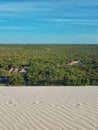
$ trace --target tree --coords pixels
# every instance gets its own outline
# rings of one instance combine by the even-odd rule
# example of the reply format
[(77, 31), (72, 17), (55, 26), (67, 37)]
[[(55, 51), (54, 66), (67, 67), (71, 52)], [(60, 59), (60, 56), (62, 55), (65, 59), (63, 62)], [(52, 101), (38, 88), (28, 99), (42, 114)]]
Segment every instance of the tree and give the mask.
[(79, 69), (80, 68), (75, 67), (73, 68), (68, 68), (66, 71), (64, 78), (64, 85), (71, 86), (82, 86), (89, 85), (88, 81), (89, 83), (89, 80), (84, 80), (86, 79), (86, 75), (84, 71)]
[(19, 86), (24, 85), (24, 81), (23, 77), (19, 74), (13, 74), (15, 75), (11, 75), (9, 78), (9, 83), (13, 86)]
[(0, 76), (10, 76), (10, 73), (6, 70), (0, 69)]

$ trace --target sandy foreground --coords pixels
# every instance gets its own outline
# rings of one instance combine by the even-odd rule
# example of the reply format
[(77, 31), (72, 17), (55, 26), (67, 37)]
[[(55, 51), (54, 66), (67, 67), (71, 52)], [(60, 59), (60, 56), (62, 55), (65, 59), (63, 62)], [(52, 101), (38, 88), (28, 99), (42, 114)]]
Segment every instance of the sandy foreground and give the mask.
[(0, 130), (98, 130), (98, 87), (16, 87), (1, 87), (0, 90)]

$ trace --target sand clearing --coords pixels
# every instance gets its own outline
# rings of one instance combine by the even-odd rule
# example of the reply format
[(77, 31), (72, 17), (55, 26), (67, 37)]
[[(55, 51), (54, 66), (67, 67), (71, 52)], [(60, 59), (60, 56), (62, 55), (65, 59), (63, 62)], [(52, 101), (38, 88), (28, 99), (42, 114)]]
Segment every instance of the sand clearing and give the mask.
[(52, 87), (48, 88), (42, 87), (26, 87), (16, 88), (8, 87), (10, 88), (3, 87), (5, 88), (0, 88), (0, 130), (98, 130), (98, 87), (68, 87)]

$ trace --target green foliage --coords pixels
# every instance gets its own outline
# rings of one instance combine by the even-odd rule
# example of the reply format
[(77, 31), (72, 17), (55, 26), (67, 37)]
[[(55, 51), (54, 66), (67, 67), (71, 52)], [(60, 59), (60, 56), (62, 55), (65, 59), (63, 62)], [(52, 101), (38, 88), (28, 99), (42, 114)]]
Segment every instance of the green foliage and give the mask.
[[(34, 86), (32, 85), (39, 86), (44, 85), (49, 86), (47, 85), (52, 86), (52, 85), (57, 86), (67, 85), (68, 86), (83, 86), (94, 85), (98, 85), (98, 45), (0, 45), (0, 76), (8, 76), (10, 85), (17, 86), (21, 85), (20, 86), (24, 85), (24, 80), (25, 79), (26, 80), (26, 84), (25, 85), (27, 85)], [(27, 72), (26, 74), (22, 76), (18, 73), (12, 74), (8, 72), (12, 68), (18, 68), (19, 71), (22, 67), (27, 67)], [(68, 65), (68, 63), (77, 60), (84, 62), (83, 63), (82, 65)]]
[(9, 81), (10, 85), (15, 86), (19, 86), (24, 85), (24, 81), (23, 77), (19, 74), (15, 74), (13, 76), (12, 74), (9, 78)]
[(10, 73), (6, 70), (0, 69), (0, 76), (10, 76)]
[(73, 68), (69, 68), (67, 69), (64, 77), (64, 82), (65, 80), (64, 85), (71, 86), (82, 86), (83, 85), (84, 86), (89, 85), (89, 80), (87, 80), (85, 71), (78, 69), (80, 68), (75, 67)]

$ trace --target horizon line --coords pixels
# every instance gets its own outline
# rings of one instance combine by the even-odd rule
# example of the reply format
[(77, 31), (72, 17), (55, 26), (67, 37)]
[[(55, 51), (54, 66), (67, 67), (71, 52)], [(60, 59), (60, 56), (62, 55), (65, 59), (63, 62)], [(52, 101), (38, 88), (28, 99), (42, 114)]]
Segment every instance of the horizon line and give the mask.
[(13, 45), (17, 45), (15, 44), (22, 45), (42, 45), (40, 44), (44, 45), (42, 44), (47, 45), (53, 44), (54, 46), (54, 44), (57, 45), (57, 44), (60, 45), (64, 44), (69, 45), (74, 44), (74, 45), (78, 44), (82, 45), (80, 44), (87, 45), (93, 45), (98, 44), (98, 43), (0, 43), (0, 45), (7, 45), (5, 44)]

